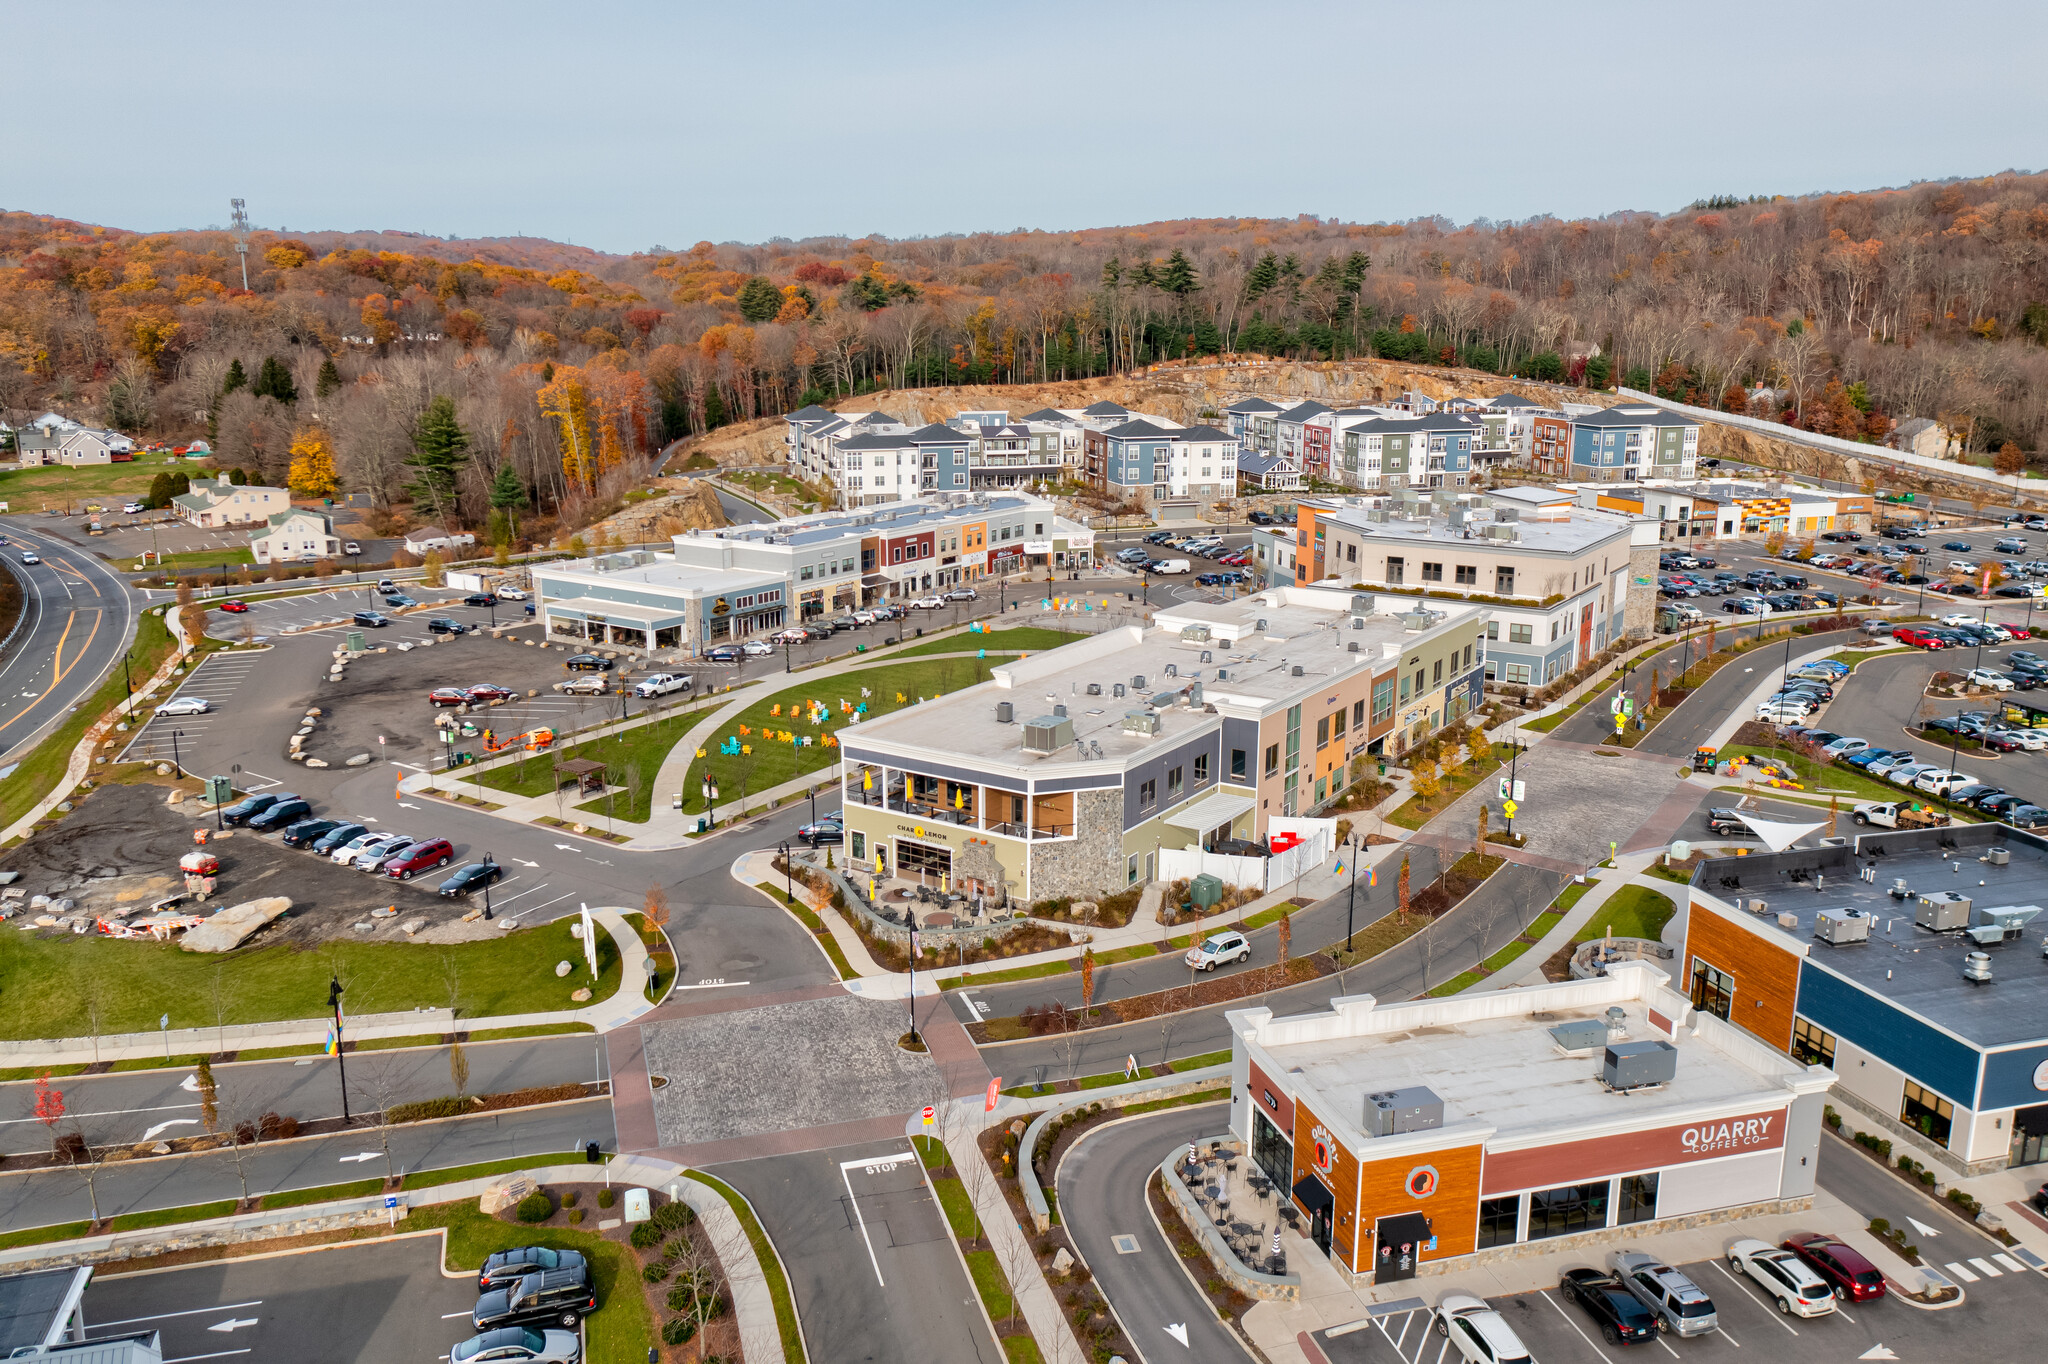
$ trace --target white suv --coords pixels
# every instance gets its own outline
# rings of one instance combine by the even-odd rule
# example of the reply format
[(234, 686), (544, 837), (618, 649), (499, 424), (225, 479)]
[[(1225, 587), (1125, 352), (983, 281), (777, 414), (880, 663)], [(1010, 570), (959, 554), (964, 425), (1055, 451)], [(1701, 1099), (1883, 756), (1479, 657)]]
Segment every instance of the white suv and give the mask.
[(1243, 934), (1235, 931), (1227, 931), (1212, 936), (1188, 951), (1183, 963), (1198, 970), (1211, 971), (1221, 964), (1248, 960), (1251, 952), (1248, 941)]
[(1465, 1294), (1448, 1294), (1439, 1301), (1435, 1316), (1435, 1326), (1438, 1333), (1449, 1338), (1462, 1358), (1470, 1364), (1534, 1364), (1530, 1352), (1502, 1316), (1482, 1299)]
[(1745, 1273), (1773, 1296), (1782, 1313), (1807, 1317), (1826, 1315), (1835, 1311), (1836, 1300), (1830, 1286), (1794, 1253), (1754, 1238), (1742, 1238), (1728, 1246), (1727, 1259), (1731, 1266)]

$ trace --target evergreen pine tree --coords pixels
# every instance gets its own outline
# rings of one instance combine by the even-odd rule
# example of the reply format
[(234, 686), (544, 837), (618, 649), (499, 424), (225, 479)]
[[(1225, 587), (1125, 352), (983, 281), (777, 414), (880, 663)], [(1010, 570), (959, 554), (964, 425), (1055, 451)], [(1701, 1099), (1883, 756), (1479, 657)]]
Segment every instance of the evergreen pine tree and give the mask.
[(228, 394), (247, 385), (247, 379), (245, 371), (240, 360), (236, 358), (231, 361), (219, 395), (224, 398)]
[(1273, 252), (1267, 251), (1255, 264), (1247, 276), (1246, 287), (1248, 299), (1256, 300), (1277, 286), (1280, 278), (1280, 266)]
[(316, 397), (324, 399), (342, 387), (342, 379), (332, 357), (324, 358), (316, 382)]
[(415, 500), (430, 505), (437, 521), (443, 521), (452, 504), (457, 474), (469, 443), (467, 435), (459, 423), (453, 400), (446, 395), (437, 395), (429, 404), (415, 427), (413, 456), (406, 461), (416, 472), (415, 480), (407, 488)]
[(274, 356), (267, 356), (260, 368), (258, 375), (250, 390), (257, 396), (268, 396), (284, 404), (291, 404), (297, 401), (297, 392), (288, 368)]
[(1181, 248), (1175, 247), (1156, 272), (1155, 281), (1160, 288), (1184, 300), (1187, 296), (1200, 288), (1199, 278), (1196, 269)]
[(526, 490), (515, 469), (512, 461), (508, 458), (501, 463), (489, 490), (489, 504), (502, 520), (503, 534), (498, 543), (506, 543), (516, 538), (516, 513), (527, 505)]
[(749, 322), (758, 323), (772, 320), (780, 311), (783, 301), (781, 293), (767, 278), (756, 275), (747, 280), (737, 295), (737, 301), (742, 317)]

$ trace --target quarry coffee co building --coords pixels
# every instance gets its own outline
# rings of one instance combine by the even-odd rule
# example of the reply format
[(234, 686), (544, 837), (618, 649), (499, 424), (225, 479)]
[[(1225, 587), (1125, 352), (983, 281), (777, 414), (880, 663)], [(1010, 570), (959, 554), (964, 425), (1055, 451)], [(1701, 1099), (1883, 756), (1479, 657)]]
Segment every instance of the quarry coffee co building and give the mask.
[(1309, 1237), (1345, 1274), (1382, 1284), (1524, 1253), (1595, 1247), (1650, 1231), (1810, 1207), (1824, 1100), (1836, 1077), (1826, 1067), (1797, 1062), (1715, 1016), (1697, 1014), (1662, 971), (1632, 962), (1596, 979), (1383, 1006), (1370, 995), (1334, 998), (1326, 1011), (1276, 1019), (1267, 1008), (1233, 1011), (1233, 1128), (1263, 1172), (1288, 1193)]

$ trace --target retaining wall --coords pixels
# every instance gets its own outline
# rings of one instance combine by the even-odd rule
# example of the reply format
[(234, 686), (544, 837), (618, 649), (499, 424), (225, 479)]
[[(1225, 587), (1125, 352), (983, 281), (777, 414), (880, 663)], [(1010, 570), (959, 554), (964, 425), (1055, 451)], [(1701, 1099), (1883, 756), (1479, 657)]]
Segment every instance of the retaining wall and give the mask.
[[(1180, 1157), (1177, 1151), (1160, 1164), (1157, 1172), (1168, 1201), (1201, 1245), (1218, 1272), (1237, 1290), (1249, 1296), (1274, 1301), (1297, 1302), (1301, 1295), (1301, 1277), (1297, 1274), (1278, 1276), (1259, 1273), (1241, 1263), (1174, 1171)], [(1195, 1144), (1204, 1145), (1220, 1140), (1228, 1148), (1242, 1154), (1243, 1143), (1232, 1135), (1219, 1138), (1203, 1138)]]

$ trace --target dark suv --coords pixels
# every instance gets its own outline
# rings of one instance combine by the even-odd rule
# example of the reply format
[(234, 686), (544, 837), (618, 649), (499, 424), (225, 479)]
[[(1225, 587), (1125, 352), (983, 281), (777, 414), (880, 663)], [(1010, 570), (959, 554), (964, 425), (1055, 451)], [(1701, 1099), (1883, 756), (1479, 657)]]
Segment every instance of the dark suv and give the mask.
[(525, 1246), (497, 1252), (488, 1256), (479, 1274), (477, 1287), (480, 1294), (507, 1287), (528, 1275), (583, 1267), (586, 1263), (580, 1252), (537, 1246)]
[(1713, 808), (1708, 811), (1707, 821), (1709, 829), (1713, 834), (1723, 836), (1750, 836), (1752, 831), (1740, 819), (1737, 811), (1731, 808)]
[(249, 819), (248, 826), (251, 831), (267, 832), (284, 828), (311, 815), (311, 804), (303, 799), (289, 799), (279, 801), (266, 810)]
[(228, 826), (241, 826), (279, 803), (301, 800), (296, 793), (267, 793), (250, 796), (220, 812), (220, 818)]
[(506, 1326), (555, 1321), (567, 1330), (575, 1330), (581, 1318), (596, 1308), (596, 1296), (588, 1264), (529, 1274), (508, 1285), (481, 1294), (472, 1313), (473, 1329), (482, 1332)]

